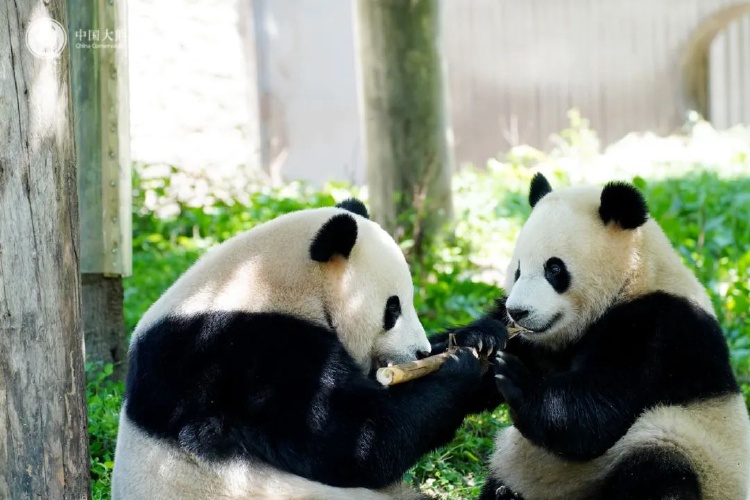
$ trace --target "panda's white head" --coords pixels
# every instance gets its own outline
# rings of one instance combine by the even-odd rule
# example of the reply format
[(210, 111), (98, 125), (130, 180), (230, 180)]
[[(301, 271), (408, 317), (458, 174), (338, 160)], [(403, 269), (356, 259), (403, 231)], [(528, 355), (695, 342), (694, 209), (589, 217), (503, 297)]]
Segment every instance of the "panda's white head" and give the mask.
[(409, 269), (401, 250), (389, 234), (370, 219), (361, 201), (351, 199), (334, 207), (303, 210), (282, 216), (237, 236), (212, 249), (181, 277), (144, 315), (134, 333), (134, 338), (163, 316), (187, 316), (217, 311), (231, 311), (290, 314), (334, 330), (343, 345), (365, 372), (371, 370), (373, 363), (406, 362), (429, 353), (430, 345), (413, 305), (413, 285)]
[(519, 236), (506, 276), (506, 306), (510, 319), (530, 331), (525, 337), (553, 348), (562, 346), (579, 338), (587, 326), (600, 317), (608, 308), (637, 296), (659, 290), (689, 298), (711, 313), (712, 307), (705, 291), (689, 270), (684, 266), (659, 226), (649, 216), (645, 200), (636, 188), (626, 183), (610, 183), (603, 187), (571, 187), (553, 191), (547, 180), (540, 174), (536, 174), (531, 183), (529, 201), (533, 209)]

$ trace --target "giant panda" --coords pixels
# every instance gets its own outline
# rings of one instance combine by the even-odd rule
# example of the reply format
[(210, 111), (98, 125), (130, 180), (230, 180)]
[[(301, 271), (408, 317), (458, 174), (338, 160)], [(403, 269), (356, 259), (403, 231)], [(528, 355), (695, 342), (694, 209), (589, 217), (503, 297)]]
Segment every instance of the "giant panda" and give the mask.
[(748, 412), (730, 366), (728, 349), (709, 299), (703, 287), (681, 261), (658, 224), (649, 217), (647, 206), (637, 188), (621, 182), (599, 187), (572, 187), (553, 191), (547, 180), (539, 173), (532, 180), (529, 199), (533, 211), (520, 232), (509, 267), (505, 289), (507, 296), (499, 300), (494, 316), (528, 329), (510, 341), (494, 362), (497, 385), (509, 407), (513, 425), (498, 433), (481, 499), (572, 500), (581, 499), (746, 500), (750, 461), (750, 424)]
[[(458, 353), (431, 376), (386, 389), (376, 382), (371, 370), (379, 365), (408, 361), (446, 349), (445, 333), (430, 344), (413, 306), (413, 285), (405, 259), (395, 241), (369, 218), (363, 203), (352, 199), (334, 207), (304, 210), (282, 216), (228, 240), (203, 256), (158, 299), (140, 320), (131, 339), (128, 376), (117, 441), (112, 488), (113, 499), (362, 499), (421, 498), (417, 491), (398, 484), (403, 474), (425, 453), (449, 441), (467, 413), (493, 406), (499, 399), (490, 374), (480, 377), (480, 362), (466, 350)], [(491, 355), (504, 338), (504, 325), (481, 320), (455, 332), (458, 345), (476, 347)]]

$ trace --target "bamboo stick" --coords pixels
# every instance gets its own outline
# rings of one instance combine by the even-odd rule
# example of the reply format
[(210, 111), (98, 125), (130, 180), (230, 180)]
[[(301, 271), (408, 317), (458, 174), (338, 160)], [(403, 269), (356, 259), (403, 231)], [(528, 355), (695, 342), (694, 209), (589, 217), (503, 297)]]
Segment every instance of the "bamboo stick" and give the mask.
[(455, 348), (440, 354), (435, 355), (422, 359), (388, 367), (379, 368), (376, 373), (376, 378), (378, 382), (385, 386), (395, 385), (401, 383), (416, 379), (437, 371), (444, 362), (451, 356), (455, 354)]
[[(398, 384), (417, 379), (437, 371), (448, 358), (456, 353), (459, 348), (454, 345), (454, 339), (452, 334), (449, 341), (450, 348), (445, 352), (422, 359), (392, 366), (379, 368), (376, 373), (376, 380), (384, 386), (389, 386)], [(508, 326), (508, 340), (523, 332), (530, 331), (522, 327), (514, 324)], [(489, 361), (483, 356), (479, 356), (476, 350), (472, 348), (472, 353), (482, 361), (482, 372), (489, 368)]]
[[(399, 384), (423, 377), (437, 371), (451, 356), (454, 356), (461, 347), (451, 347), (445, 352), (414, 361), (410, 361), (399, 365), (388, 366), (381, 368), (375, 373), (375, 377), (381, 384), (386, 386)], [(478, 357), (476, 349), (471, 349), (472, 353)]]

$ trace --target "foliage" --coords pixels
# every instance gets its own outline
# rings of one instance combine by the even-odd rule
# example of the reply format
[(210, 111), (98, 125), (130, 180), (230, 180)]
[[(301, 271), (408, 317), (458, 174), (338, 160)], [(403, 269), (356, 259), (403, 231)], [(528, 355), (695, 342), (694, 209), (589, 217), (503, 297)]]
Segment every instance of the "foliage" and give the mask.
[(88, 419), (92, 490), (92, 500), (101, 500), (110, 498), (111, 480), (111, 475), (114, 464), (114, 455), (120, 407), (125, 388), (121, 382), (113, 382), (109, 377), (113, 371), (113, 367), (110, 363), (106, 365), (87, 363), (86, 370), (88, 375), (86, 389), (88, 408)]
[[(666, 164), (662, 174), (650, 176), (639, 170), (619, 170), (610, 164), (585, 171), (580, 162), (568, 163), (564, 159), (527, 149), (515, 149), (506, 162), (490, 161), (485, 169), (465, 168), (453, 181), (456, 220), (449, 238), (432, 243), (421, 262), (411, 262), (416, 284), (415, 304), (427, 331), (436, 331), (477, 318), (499, 292), (514, 241), (529, 210), (526, 197), (528, 183), (535, 170), (528, 167), (539, 164), (555, 187), (588, 179), (630, 179), (643, 190), (655, 219), (661, 224), (682, 258), (708, 288), (731, 347), (734, 367), (743, 380), (750, 378), (750, 222), (746, 216), (750, 211), (750, 161), (746, 155), (722, 164)], [(125, 281), (126, 322), (130, 331), (150, 304), (207, 249), (241, 231), (281, 214), (307, 207), (328, 206), (356, 192), (342, 185), (330, 185), (319, 191), (296, 183), (278, 188), (263, 187), (198, 204), (177, 194), (171, 184), (173, 176), (135, 179), (133, 276)], [(493, 435), (509, 421), (504, 407), (493, 413), (468, 417), (452, 444), (426, 456), (407, 475), (407, 479), (421, 485), (424, 491), (443, 498), (471, 498), (477, 495), (484, 476), (483, 465), (492, 449)], [(89, 366), (88, 394), (94, 499), (108, 497), (118, 412), (124, 388), (107, 380), (108, 367)], [(558, 138), (562, 142), (587, 138), (587, 149), (592, 147), (591, 133), (569, 131)], [(400, 241), (406, 252), (412, 243), (408, 234)], [(743, 392), (750, 397), (750, 385), (744, 384)], [(571, 144), (559, 150), (571, 150)]]
[(725, 180), (713, 172), (703, 171), (685, 177), (658, 182), (647, 182), (640, 177), (634, 180), (646, 193), (651, 210), (683, 259), (707, 288), (730, 345), (733, 364), (738, 373), (745, 375), (750, 374), (750, 218), (750, 177)]

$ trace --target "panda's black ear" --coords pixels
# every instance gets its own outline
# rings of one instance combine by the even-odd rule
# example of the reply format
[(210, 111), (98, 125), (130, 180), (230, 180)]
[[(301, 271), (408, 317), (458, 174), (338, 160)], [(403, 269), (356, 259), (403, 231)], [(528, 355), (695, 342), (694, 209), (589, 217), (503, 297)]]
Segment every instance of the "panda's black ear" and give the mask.
[(552, 187), (544, 176), (540, 173), (536, 173), (532, 179), (530, 186), (529, 197), (529, 203), (532, 208), (537, 204), (539, 200), (552, 191)]
[(648, 217), (648, 210), (647, 205), (640, 191), (632, 185), (622, 182), (611, 182), (605, 185), (601, 194), (601, 203), (599, 209), (599, 213), (602, 220), (605, 224), (613, 221), (624, 229), (634, 229), (639, 227), (645, 223)]
[(336, 207), (344, 209), (350, 212), (354, 213), (363, 217), (369, 219), (369, 214), (367, 209), (363, 202), (357, 199), (352, 197), (345, 200), (337, 204), (336, 203)]
[(310, 248), (310, 255), (312, 259), (318, 262), (329, 262), (336, 254), (348, 259), (357, 238), (357, 221), (349, 214), (342, 213), (334, 216), (326, 222), (318, 231), (313, 239)]

